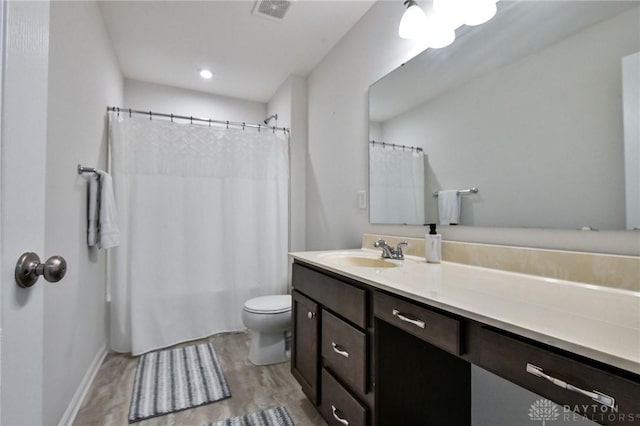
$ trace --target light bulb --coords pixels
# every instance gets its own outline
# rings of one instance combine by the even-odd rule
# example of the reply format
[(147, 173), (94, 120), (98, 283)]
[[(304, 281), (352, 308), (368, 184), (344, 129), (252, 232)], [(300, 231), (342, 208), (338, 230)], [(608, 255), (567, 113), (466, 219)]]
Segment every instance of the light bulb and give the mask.
[(434, 11), (439, 15), (450, 21), (456, 27), (462, 24), (472, 26), (479, 25), (488, 21), (497, 13), (496, 0), (434, 0), (433, 7)]
[(449, 20), (444, 20), (437, 14), (433, 14), (427, 17), (427, 22), (425, 34), (425, 38), (429, 47), (434, 48), (441, 48), (450, 45), (455, 39), (455, 31)]
[(199, 72), (200, 76), (204, 79), (210, 79), (213, 77), (213, 73), (210, 70), (206, 69), (201, 69)]
[(491, 0), (477, 0), (475, 1), (468, 1), (466, 7), (464, 15), (464, 22), (466, 25), (473, 26), (482, 24), (488, 21), (495, 16), (497, 9), (495, 1)]
[(450, 27), (454, 29), (459, 27), (464, 24), (464, 12), (467, 2), (480, 1), (478, 0), (433, 0), (433, 11), (440, 21), (446, 21)]
[(421, 38), (424, 31), (427, 19), (424, 11), (412, 0), (405, 3), (408, 4), (408, 8), (404, 13), (401, 19), (398, 31), (400, 38), (409, 39)]

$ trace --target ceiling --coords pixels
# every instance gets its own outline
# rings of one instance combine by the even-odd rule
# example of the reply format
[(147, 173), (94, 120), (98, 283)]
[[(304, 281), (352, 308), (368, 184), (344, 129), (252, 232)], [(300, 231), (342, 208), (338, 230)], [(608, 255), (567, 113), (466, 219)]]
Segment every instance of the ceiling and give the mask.
[[(127, 78), (267, 103), (289, 75), (307, 76), (321, 60), (375, 2), (367, 1), (293, 0), (282, 20), (270, 19), (252, 14), (256, 2), (252, 0), (211, 1), (100, 1), (100, 8), (123, 74)], [(207, 68), (213, 71), (214, 77), (207, 81), (197, 75), (200, 68)]]

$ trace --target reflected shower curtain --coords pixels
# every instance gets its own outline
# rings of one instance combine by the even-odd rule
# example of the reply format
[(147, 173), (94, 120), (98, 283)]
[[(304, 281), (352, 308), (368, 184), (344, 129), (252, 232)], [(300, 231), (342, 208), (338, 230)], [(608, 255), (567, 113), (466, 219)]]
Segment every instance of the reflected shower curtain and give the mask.
[(110, 132), (114, 189), (123, 243), (110, 253), (111, 331), (111, 346), (114, 351), (136, 354), (221, 332), (242, 329), (241, 312), (245, 300), (261, 295), (285, 293), (287, 289), (288, 207), (288, 139), (280, 132), (219, 128), (136, 117), (111, 117)]
[(370, 195), (370, 222), (385, 224), (417, 224), (421, 225), (425, 223), (425, 194), (424, 155), (422, 151), (411, 150), (374, 143), (369, 143)]

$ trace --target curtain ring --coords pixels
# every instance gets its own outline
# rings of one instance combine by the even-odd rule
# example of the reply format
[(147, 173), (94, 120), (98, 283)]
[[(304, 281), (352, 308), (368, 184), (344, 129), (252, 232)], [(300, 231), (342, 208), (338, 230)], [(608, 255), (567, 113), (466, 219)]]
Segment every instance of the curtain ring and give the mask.
[(121, 116), (120, 115), (120, 109), (118, 106), (117, 111), (117, 117)]
[(274, 125), (273, 128), (273, 133), (275, 134), (276, 127)]
[(132, 114), (131, 108), (129, 108), (129, 118), (131, 118), (131, 114)]
[(258, 129), (259, 133), (261, 130), (261, 126), (262, 125), (258, 124)]
[(211, 119), (209, 119), (209, 127), (211, 127)]
[(149, 119), (152, 120), (152, 111), (149, 111)]
[(171, 112), (171, 122), (175, 121), (173, 119), (173, 115)]
[(228, 131), (229, 127), (229, 122), (227, 119), (226, 124), (226, 128)]
[(193, 124), (193, 118), (194, 117), (190, 116), (190, 124)]
[(245, 129), (245, 124), (243, 121), (242, 126), (243, 132)]

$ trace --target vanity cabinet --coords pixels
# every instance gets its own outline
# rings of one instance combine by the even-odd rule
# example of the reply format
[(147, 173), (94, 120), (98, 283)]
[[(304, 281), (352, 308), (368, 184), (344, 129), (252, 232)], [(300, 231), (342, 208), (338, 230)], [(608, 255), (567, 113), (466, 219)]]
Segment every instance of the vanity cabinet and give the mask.
[(455, 355), (460, 355), (460, 320), (434, 312), (434, 311), (410, 302), (376, 291), (374, 299), (374, 315), (400, 329)]
[[(600, 424), (610, 426), (640, 424), (640, 376), (636, 374), (510, 332), (449, 311), (408, 298), (296, 260), (293, 266), (293, 338), (291, 370), (306, 394), (329, 424), (338, 426), (373, 425), (383, 426), (410, 425), (464, 426), (472, 424), (472, 364), (532, 392), (536, 398), (530, 402), (547, 399), (560, 405), (559, 415), (565, 417), (575, 413)], [(529, 422), (528, 407), (523, 407), (522, 418)]]
[(293, 291), (292, 296), (292, 316), (293, 320), (292, 329), (293, 336), (291, 350), (291, 372), (300, 384), (303, 391), (312, 402), (317, 403), (318, 399), (318, 381), (319, 377), (318, 362), (319, 311), (317, 303), (297, 291)]
[(518, 385), (565, 407), (576, 408), (578, 413), (599, 423), (610, 425), (619, 425), (640, 424), (640, 383), (637, 379), (626, 378), (624, 373), (611, 370), (564, 353), (560, 353), (535, 342), (526, 341), (497, 330), (482, 327), (476, 329), (472, 336), (473, 340), (471, 343), (476, 350), (472, 359), (475, 364)]
[(379, 425), (421, 425), (458, 426), (471, 424), (471, 373), (470, 364), (457, 356), (461, 353), (461, 320), (376, 290), (373, 295), (376, 339), (375, 346), (376, 370), (376, 413)]
[(370, 291), (352, 282), (294, 263), (292, 271), (293, 295), (293, 337), (291, 371), (300, 384), (304, 392), (317, 407), (324, 418), (330, 425), (343, 426), (363, 426), (373, 424), (373, 398), (371, 382), (370, 343), (370, 306)]
[[(399, 297), (374, 290), (376, 381), (376, 414), (380, 425), (397, 424), (452, 425), (471, 425), (471, 364), (476, 365), (547, 400), (554, 402), (562, 407), (555, 412), (550, 412), (548, 420), (561, 420), (568, 417), (578, 422), (588, 419), (603, 425), (619, 425), (640, 424), (640, 377), (523, 337)], [(398, 394), (401, 388), (406, 391), (401, 398)]]

